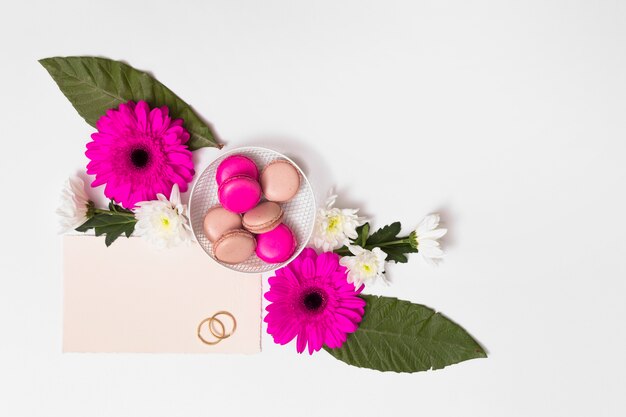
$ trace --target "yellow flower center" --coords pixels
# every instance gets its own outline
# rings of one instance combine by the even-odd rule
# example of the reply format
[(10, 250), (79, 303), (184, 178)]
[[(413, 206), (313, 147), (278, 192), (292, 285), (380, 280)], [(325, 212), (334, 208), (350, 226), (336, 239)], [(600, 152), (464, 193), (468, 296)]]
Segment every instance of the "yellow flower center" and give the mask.
[(363, 267), (362, 268), (365, 273), (370, 273), (372, 269), (369, 264), (365, 264), (361, 266)]
[(334, 216), (329, 219), (327, 230), (328, 228), (328, 231), (333, 231), (338, 227), (339, 223), (339, 218), (338, 216)]
[(164, 228), (169, 228), (170, 224), (170, 222), (168, 218), (166, 217), (162, 217), (161, 220), (161, 222)]

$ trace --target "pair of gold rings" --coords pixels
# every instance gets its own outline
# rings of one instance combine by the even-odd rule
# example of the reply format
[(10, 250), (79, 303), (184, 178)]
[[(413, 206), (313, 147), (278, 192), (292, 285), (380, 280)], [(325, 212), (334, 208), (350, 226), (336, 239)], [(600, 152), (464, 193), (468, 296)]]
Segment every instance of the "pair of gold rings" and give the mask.
[[(215, 345), (223, 340), (228, 338), (233, 335), (237, 327), (237, 323), (233, 314), (227, 311), (219, 311), (212, 316), (207, 318), (206, 318), (200, 322), (197, 328), (197, 336), (204, 344), (211, 345)], [(223, 321), (218, 318), (220, 316), (228, 316), (232, 322), (232, 330), (229, 332), (226, 331), (226, 326)], [(214, 340), (209, 340), (203, 336), (203, 327), (206, 322), (208, 329)]]

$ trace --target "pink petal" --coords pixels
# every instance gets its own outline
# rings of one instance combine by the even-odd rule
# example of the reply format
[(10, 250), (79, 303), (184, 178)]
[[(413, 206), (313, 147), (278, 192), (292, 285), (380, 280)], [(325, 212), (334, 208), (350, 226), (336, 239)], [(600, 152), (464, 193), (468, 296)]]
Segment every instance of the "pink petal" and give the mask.
[(317, 335), (316, 328), (315, 326), (311, 326), (308, 330), (309, 338), (308, 345), (308, 349), (309, 355), (312, 355), (314, 351), (316, 351), (315, 347), (317, 346), (319, 340)]
[(332, 327), (326, 327), (325, 342), (328, 347), (332, 349), (333, 348), (337, 348), (341, 346), (342, 345), (342, 341), (339, 336), (338, 332)]
[(171, 162), (175, 164), (182, 165), (190, 169), (194, 169), (194, 166), (192, 158), (191, 153), (175, 152), (168, 152), (168, 158)]
[(346, 317), (351, 321), (355, 323), (361, 322), (362, 318), (362, 313), (360, 314), (357, 312), (353, 310), (340, 307), (336, 310), (337, 313), (342, 315)]
[(299, 281), (297, 277), (290, 268), (283, 268), (282, 272), (282, 276), (288, 281), (289, 285), (295, 286), (299, 285)]
[(303, 250), (299, 256), (299, 258), (315, 258), (317, 255), (316, 251), (312, 248), (308, 247)]
[[(274, 340), (278, 343), (283, 345), (289, 342), (295, 338), (298, 333), (298, 328), (295, 322), (286, 320), (286, 321), (279, 323), (278, 322), (276, 327), (272, 329), (274, 331), (271, 333), (274, 337)], [(269, 331), (269, 325), (268, 327), (268, 333)]]
[(289, 297), (288, 296), (290, 292), (288, 288), (278, 288), (275, 286), (273, 286), (270, 291), (266, 292), (264, 296), (268, 301), (272, 302), (279, 301), (287, 297)]
[(336, 327), (340, 330), (347, 333), (351, 333), (355, 331), (359, 327), (354, 323), (352, 322), (344, 316), (342, 315), (335, 315), (335, 321), (337, 325)]
[(313, 278), (317, 275), (316, 274), (315, 264), (312, 258), (305, 258), (302, 263), (301, 267), (301, 271), (302, 275), (306, 278)]
[(305, 349), (307, 342), (307, 337), (306, 330), (305, 328), (301, 328), (298, 333), (297, 338), (297, 352), (299, 353), (303, 353)]
[(154, 135), (159, 136), (161, 135), (164, 129), (163, 120), (163, 114), (160, 108), (155, 108), (151, 110), (149, 116), (150, 130)]
[(340, 298), (339, 302), (342, 307), (356, 309), (363, 309), (365, 305), (366, 304), (364, 300), (358, 297), (350, 297), (346, 298)]
[(140, 130), (144, 132), (149, 132), (148, 119), (148, 115), (150, 110), (148, 105), (145, 101), (141, 100), (137, 104), (135, 108), (135, 113), (137, 121), (137, 124)]
[[(93, 182), (92, 180), (91, 187), (93, 188), (97, 187), (106, 183), (106, 182), (105, 178), (100, 177), (96, 177), (94, 180)], [(88, 174), (90, 174), (89, 169), (87, 171)]]
[(338, 256), (331, 252), (326, 252), (319, 255), (316, 260), (316, 268), (317, 276), (324, 277), (332, 274), (336, 270), (338, 263)]

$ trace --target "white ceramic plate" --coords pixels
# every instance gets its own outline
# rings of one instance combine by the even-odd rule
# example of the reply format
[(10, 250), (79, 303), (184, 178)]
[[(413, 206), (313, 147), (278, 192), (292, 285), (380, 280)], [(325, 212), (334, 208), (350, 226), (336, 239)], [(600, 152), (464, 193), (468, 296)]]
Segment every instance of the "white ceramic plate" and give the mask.
[[(275, 270), (289, 263), (304, 249), (312, 234), (315, 220), (316, 206), (313, 191), (305, 175), (295, 162), (278, 152), (268, 149), (257, 147), (241, 147), (225, 153), (211, 163), (200, 175), (191, 192), (189, 207), (190, 222), (196, 239), (208, 255), (217, 262), (230, 269), (248, 273), (260, 273)], [(219, 204), (217, 192), (218, 188), (215, 178), (217, 167), (225, 158), (234, 154), (240, 154), (250, 158), (256, 163), (260, 171), (268, 164), (274, 160), (283, 159), (293, 164), (299, 171), (301, 178), (301, 183), (299, 191), (291, 201), (281, 204), (284, 213), (283, 222), (290, 227), (297, 239), (297, 248), (291, 258), (285, 262), (276, 264), (269, 264), (258, 258), (255, 254), (243, 263), (231, 265), (220, 262), (215, 258), (211, 242), (205, 237), (203, 229), (203, 222), (205, 215), (209, 209)]]

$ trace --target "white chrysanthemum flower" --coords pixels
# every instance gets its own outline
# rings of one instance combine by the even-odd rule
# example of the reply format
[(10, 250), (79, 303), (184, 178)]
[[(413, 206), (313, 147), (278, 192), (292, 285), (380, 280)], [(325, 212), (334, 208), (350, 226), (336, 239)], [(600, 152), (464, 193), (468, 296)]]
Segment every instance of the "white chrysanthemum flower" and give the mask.
[(388, 283), (384, 274), (385, 268), (385, 260), (388, 255), (378, 247), (373, 248), (371, 251), (355, 245), (351, 245), (347, 247), (354, 256), (345, 256), (340, 259), (340, 264), (344, 266), (348, 269), (348, 282), (353, 283), (357, 289), (365, 282), (374, 282), (379, 278)]
[(312, 241), (315, 247), (320, 248), (324, 251), (330, 251), (349, 244), (349, 239), (356, 239), (357, 235), (356, 228), (364, 223), (364, 219), (356, 215), (359, 209), (345, 209), (333, 208), (337, 195), (331, 195), (327, 200), (325, 207), (318, 209)]
[(186, 206), (181, 203), (179, 188), (177, 184), (173, 185), (169, 201), (163, 194), (157, 194), (157, 200), (139, 202), (135, 211), (135, 215), (137, 222), (135, 229), (138, 235), (146, 238), (157, 246), (164, 248), (174, 247), (183, 244), (187, 244), (192, 241), (192, 235), (188, 220), (185, 214)]
[(412, 243), (417, 249), (419, 254), (428, 264), (435, 265), (443, 258), (444, 254), (440, 246), (438, 239), (445, 235), (448, 229), (443, 228), (438, 228), (440, 218), (438, 214), (432, 214), (425, 217), (419, 224), (416, 229), (411, 235)]
[(92, 205), (85, 190), (84, 180), (74, 175), (68, 179), (62, 193), (60, 207), (55, 211), (60, 218), (61, 229), (59, 233), (64, 233), (75, 229), (87, 221), (89, 216), (89, 210)]

